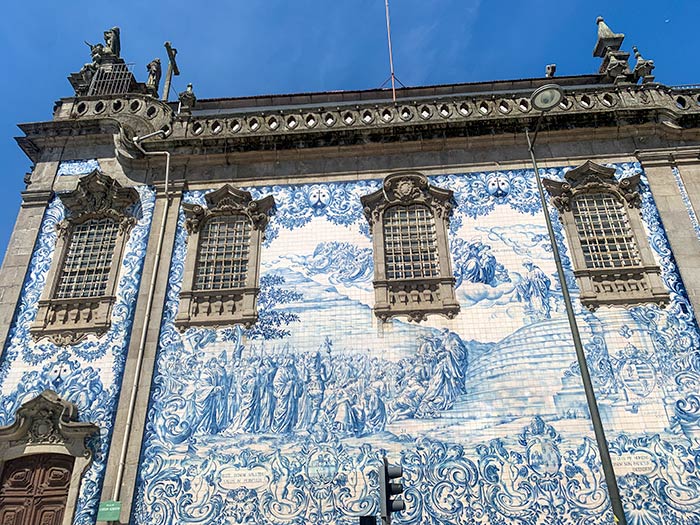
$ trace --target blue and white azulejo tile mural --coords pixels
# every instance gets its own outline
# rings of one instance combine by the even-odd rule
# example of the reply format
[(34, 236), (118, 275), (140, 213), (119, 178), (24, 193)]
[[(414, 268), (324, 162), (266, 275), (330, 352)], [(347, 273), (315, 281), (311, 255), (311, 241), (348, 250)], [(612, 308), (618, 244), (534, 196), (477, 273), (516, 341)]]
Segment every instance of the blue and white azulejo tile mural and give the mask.
[(59, 165), (57, 173), (57, 176), (74, 175), (83, 175), (88, 174), (95, 170), (100, 168), (99, 161), (96, 159), (81, 159), (79, 160), (72, 160), (62, 161)]
[(0, 425), (11, 424), (20, 405), (33, 398), (46, 389), (53, 389), (62, 398), (78, 405), (80, 420), (97, 424), (101, 432), (87, 444), (94, 454), (93, 462), (83, 477), (74, 521), (76, 525), (94, 524), (95, 520), (124, 368), (143, 262), (147, 244), (156, 192), (146, 187), (138, 187), (140, 200), (127, 211), (137, 219), (137, 223), (130, 233), (123, 257), (109, 331), (98, 339), (92, 336), (73, 346), (58, 347), (45, 339), (35, 342), (28, 331), (36, 316), (38, 302), (43, 291), (54, 254), (57, 234), (56, 225), (64, 218), (65, 210), (59, 198), (54, 198), (46, 211), (24, 283), (21, 297), (0, 363)]
[[(131, 522), (144, 525), (207, 524), (357, 523), (357, 515), (378, 514), (377, 470), (382, 453), (403, 466), (407, 510), (397, 515), (397, 522), (443, 524), (612, 523), (611, 512), (533, 173), (524, 171), (433, 175), (431, 184), (454, 190), (456, 205), (450, 224), (450, 246), (461, 311), (453, 321), (434, 316), (419, 325), (396, 320), (381, 325), (371, 312), (374, 299), (372, 242), (359, 198), (380, 188), (381, 180), (243, 188), (258, 198), (272, 194), (276, 203), (261, 254), (259, 320), (252, 328), (190, 329), (181, 334), (174, 326), (188, 245), (182, 212), (177, 231)], [(700, 358), (698, 329), (644, 177), (642, 215), (672, 301), (667, 307), (602, 308), (594, 313), (578, 308), (578, 317), (629, 523), (700, 523), (700, 427)], [(561, 226), (552, 210), (557, 237), (574, 295), (576, 287)], [(615, 165), (618, 178), (641, 172), (638, 164)], [(205, 206), (204, 192), (187, 192), (183, 200)], [(561, 178), (568, 168), (547, 170), (546, 177)]]

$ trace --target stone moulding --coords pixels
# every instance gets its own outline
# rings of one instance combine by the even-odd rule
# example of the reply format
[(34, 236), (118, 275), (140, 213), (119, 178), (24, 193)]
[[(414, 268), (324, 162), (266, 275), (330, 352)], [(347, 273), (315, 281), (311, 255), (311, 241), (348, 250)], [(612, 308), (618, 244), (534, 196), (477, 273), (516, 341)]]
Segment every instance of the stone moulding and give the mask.
[[(447, 233), (452, 206), (453, 192), (429, 185), (426, 177), (420, 173), (410, 172), (401, 172), (386, 176), (382, 189), (361, 198), (365, 216), (369, 223), (372, 233), (375, 268), (375, 278), (373, 282), (375, 291), (375, 315), (383, 321), (396, 316), (407, 316), (409, 320), (417, 322), (427, 319), (428, 314), (434, 313), (443, 315), (451, 319), (459, 312), (459, 305), (455, 298), (454, 289), (455, 280), (452, 274), (447, 238)], [(395, 206), (408, 206), (416, 204), (426, 206), (431, 210), (435, 225), (437, 256), (439, 275), (425, 278), (405, 278), (389, 279), (386, 272), (384, 230), (384, 220), (385, 212)]]
[[(259, 291), (259, 263), (260, 249), (269, 214), (274, 207), (274, 198), (270, 195), (258, 200), (253, 200), (251, 194), (227, 184), (217, 190), (206, 194), (205, 199), (208, 207), (186, 203), (182, 205), (186, 217), (185, 224), (188, 234), (188, 247), (185, 259), (185, 270), (178, 314), (175, 320), (176, 327), (183, 331), (192, 326), (206, 326), (210, 327), (229, 326), (239, 323), (249, 327), (256, 322), (258, 314), (256, 302)], [(236, 216), (241, 214), (249, 221), (251, 228), (249, 243), (249, 256), (244, 285), (238, 288), (209, 290), (196, 290), (195, 286), (201, 230), (211, 218)]]
[[(11, 424), (0, 428), (0, 473), (6, 462), (28, 456), (39, 454), (50, 454), (74, 458), (66, 504), (66, 509), (76, 509), (82, 476), (91, 463), (94, 455), (86, 445), (86, 439), (100, 431), (95, 424), (78, 421), (78, 409), (76, 405), (60, 398), (56, 393), (47, 389), (36, 397), (24, 403), (16, 412), (15, 421)], [(65, 512), (61, 525), (70, 525), (73, 521), (72, 512)]]
[[(166, 134), (143, 144), (147, 149), (164, 147), (183, 155), (220, 154), (340, 146), (455, 138), (519, 134), (537, 118), (538, 113), (531, 108), (529, 95), (538, 84), (535, 80), (532, 89), (492, 92), (457, 92), (412, 100), (408, 92), (396, 103), (387, 100), (332, 103), (322, 106), (299, 105), (277, 109), (250, 107), (227, 108), (225, 99), (215, 110), (198, 109), (190, 113), (175, 113), (175, 107), (145, 95), (79, 97), (63, 99), (57, 103), (53, 121), (19, 125), (27, 135), (16, 140), (32, 160), (39, 161), (41, 149), (53, 143), (46, 140), (56, 136), (72, 135), (78, 130), (83, 134), (116, 134), (117, 152), (121, 161), (130, 162), (142, 156), (130, 141), (136, 136), (162, 129)], [(674, 136), (683, 131), (700, 129), (700, 89), (697, 85), (674, 88), (655, 83), (614, 85), (608, 84), (580, 86), (572, 83), (576, 78), (562, 81), (565, 92), (563, 101), (545, 116), (542, 128), (550, 131), (577, 128), (615, 129), (619, 133), (621, 123), (637, 131), (641, 125), (660, 126), (658, 132)], [(207, 99), (197, 105), (206, 108)]]
[(71, 100), (71, 104), (60, 104), (54, 115), (54, 120), (61, 120), (68, 119), (76, 121), (96, 119), (112, 119), (120, 123), (120, 127), (125, 129), (129, 139), (138, 135), (142, 136), (160, 129), (169, 134), (172, 130), (172, 122), (175, 115), (171, 107), (166, 103), (146, 94), (129, 93), (115, 96), (86, 96)]
[[(143, 125), (133, 127), (151, 130), (164, 129), (175, 140), (253, 136), (319, 133), (354, 130), (439, 125), (461, 122), (490, 122), (537, 117), (537, 112), (532, 110), (528, 93), (518, 92), (493, 94), (488, 92), (442, 95), (429, 99), (374, 102), (365, 102), (349, 105), (309, 108), (288, 108), (277, 110), (258, 110), (254, 107), (228, 111), (224, 109), (219, 110), (217, 115), (192, 113), (177, 126), (170, 125), (177, 116), (170, 107), (147, 96), (129, 95), (129, 99), (114, 97), (82, 97), (76, 104), (75, 99), (65, 99), (66, 109), (57, 111), (56, 120), (88, 120), (107, 116), (126, 123), (136, 118), (143, 120)], [(675, 89), (658, 84), (631, 85), (604, 85), (597, 87), (564, 86), (565, 98), (549, 115), (567, 115), (608, 112), (612, 110), (636, 111), (654, 109), (665, 109), (678, 116), (700, 113), (700, 89)]]
[[(642, 303), (668, 304), (669, 295), (661, 279), (660, 268), (656, 264), (643, 225), (639, 207), (641, 203), (639, 192), (639, 174), (617, 181), (614, 175), (616, 169), (605, 167), (588, 161), (582, 165), (566, 173), (564, 182), (544, 178), (542, 182), (552, 197), (552, 202), (559, 212), (571, 250), (571, 254), (574, 270), (580, 289), (580, 300), (585, 307), (594, 310), (602, 305), (612, 305), (631, 306)], [(576, 225), (572, 204), (576, 196), (588, 193), (611, 195), (617, 202), (622, 204), (641, 263), (615, 267), (591, 267), (585, 259), (581, 241)]]
[[(110, 329), (112, 308), (116, 300), (116, 288), (123, 252), (131, 229), (137, 221), (126, 209), (140, 199), (135, 189), (122, 187), (119, 183), (97, 170), (79, 180), (76, 190), (59, 196), (67, 211), (67, 217), (57, 225), (58, 235), (54, 258), (38, 308), (36, 319), (30, 328), (31, 335), (37, 340), (46, 337), (59, 346), (73, 345), (81, 341), (89, 334), (102, 335)], [(108, 278), (104, 293), (100, 296), (59, 298), (55, 296), (71, 240), (72, 232), (76, 226), (93, 219), (109, 219), (119, 225)]]

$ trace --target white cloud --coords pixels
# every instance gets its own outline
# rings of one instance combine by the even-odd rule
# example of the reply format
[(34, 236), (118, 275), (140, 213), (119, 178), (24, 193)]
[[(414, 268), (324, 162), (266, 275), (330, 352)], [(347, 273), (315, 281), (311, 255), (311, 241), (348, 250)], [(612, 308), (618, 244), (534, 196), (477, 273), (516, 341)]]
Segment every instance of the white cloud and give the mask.
[(513, 301), (513, 294), (516, 284), (520, 279), (518, 273), (510, 277), (515, 277), (512, 282), (502, 283), (495, 287), (486, 284), (466, 282), (457, 290), (457, 296), (458, 300), (462, 306), (469, 307), (476, 305), (483, 307), (487, 307), (497, 305), (505, 305)]
[(480, 227), (476, 227), (477, 231), (487, 232), (489, 240), (502, 242), (508, 246), (518, 255), (536, 260), (547, 259), (551, 259), (551, 246), (546, 228), (544, 226), (532, 224), (516, 224), (505, 226), (495, 226), (490, 228)]

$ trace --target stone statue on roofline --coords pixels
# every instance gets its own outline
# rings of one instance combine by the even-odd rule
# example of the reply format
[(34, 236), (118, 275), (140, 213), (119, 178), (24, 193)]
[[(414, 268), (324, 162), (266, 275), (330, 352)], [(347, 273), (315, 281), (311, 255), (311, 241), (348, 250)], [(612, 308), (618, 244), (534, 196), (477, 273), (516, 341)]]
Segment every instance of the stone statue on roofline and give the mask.
[(161, 77), (162, 71), (161, 63), (159, 58), (154, 58), (146, 67), (148, 74), (148, 78), (146, 84), (147, 89), (155, 96), (157, 96)]
[(104, 39), (105, 43), (104, 50), (105, 54), (110, 54), (117, 58), (121, 57), (120, 56), (120, 28), (116, 26), (112, 28), (104, 31)]
[(120, 56), (120, 29), (117, 27), (113, 27), (103, 32), (104, 43), (91, 44), (85, 40), (85, 44), (90, 48), (91, 62), (84, 64), (80, 71), (69, 76), (69, 80), (76, 91), (76, 95), (86, 95), (93, 78), (95, 74), (102, 64), (109, 64), (124, 63)]
[[(84, 64), (79, 72), (71, 73), (68, 78), (75, 91), (76, 96), (131, 93), (150, 94), (157, 97), (161, 75), (161, 64), (159, 59), (155, 59), (147, 64), (148, 78), (146, 83), (138, 82), (121, 56), (121, 41), (120, 28), (116, 26), (103, 31), (103, 43), (92, 44), (86, 41), (86, 45), (90, 48), (91, 62)], [(95, 81), (99, 75), (99, 81)]]
[(180, 103), (180, 111), (184, 113), (190, 113), (196, 102), (196, 97), (194, 93), (192, 84), (189, 83), (186, 90), (178, 94), (178, 98)]
[(86, 41), (86, 45), (90, 48), (92, 63), (84, 65), (84, 69), (89, 68), (95, 69), (104, 62), (120, 62), (120, 28), (114, 27), (104, 32), (104, 44), (92, 44)]

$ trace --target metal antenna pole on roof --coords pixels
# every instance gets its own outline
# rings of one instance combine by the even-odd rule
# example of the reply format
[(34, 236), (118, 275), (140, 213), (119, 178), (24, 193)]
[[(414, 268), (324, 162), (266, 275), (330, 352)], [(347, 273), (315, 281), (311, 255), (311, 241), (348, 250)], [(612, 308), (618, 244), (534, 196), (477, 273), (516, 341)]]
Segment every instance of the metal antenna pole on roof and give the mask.
[(391, 81), (392, 93), (392, 98), (395, 103), (396, 101), (395, 75), (394, 71), (393, 60), (392, 46), (391, 37), (391, 31), (389, 9), (389, 4), (388, 0), (385, 0), (386, 25), (387, 27), (388, 44), (389, 56)]

